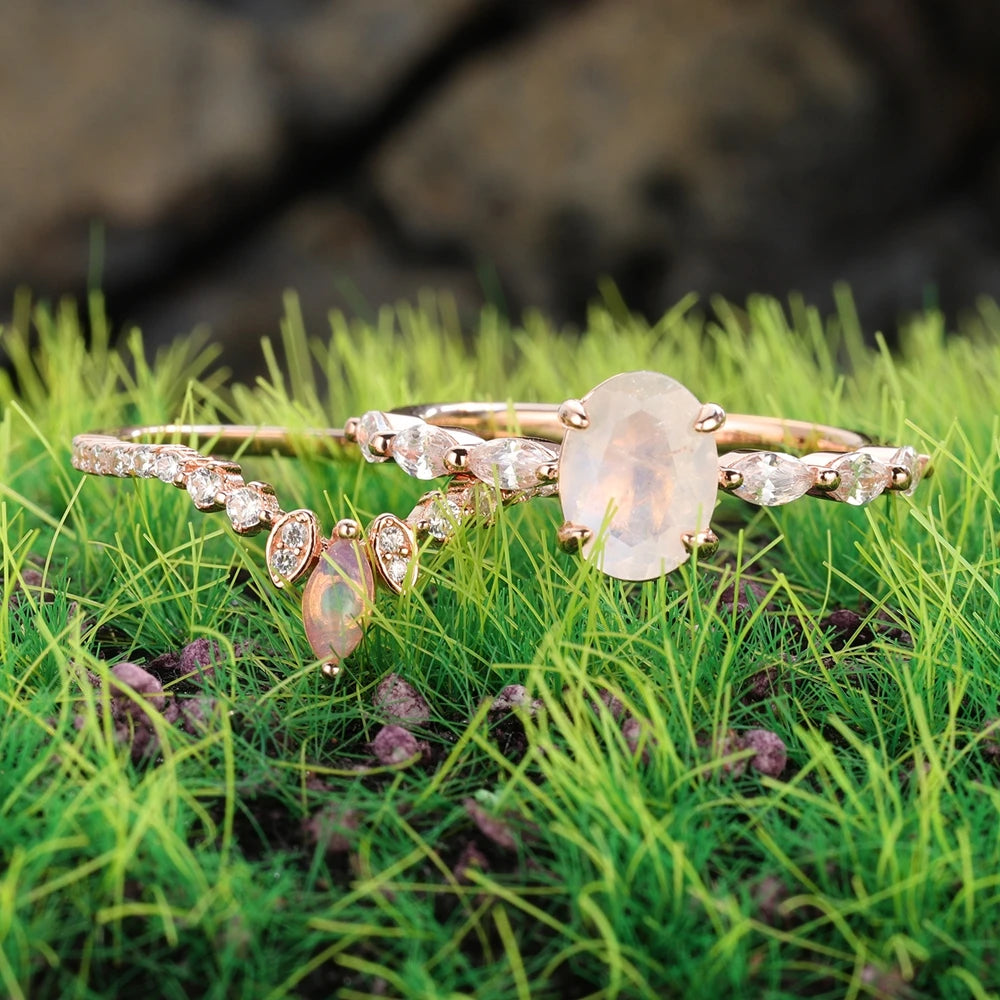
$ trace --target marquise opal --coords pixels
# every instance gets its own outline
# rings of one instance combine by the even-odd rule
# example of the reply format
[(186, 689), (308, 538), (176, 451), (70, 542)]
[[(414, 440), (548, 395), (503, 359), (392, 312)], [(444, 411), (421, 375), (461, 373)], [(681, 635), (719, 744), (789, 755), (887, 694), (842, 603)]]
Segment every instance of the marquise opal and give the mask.
[(334, 666), (353, 651), (361, 641), (365, 617), (374, 604), (374, 575), (360, 540), (336, 538), (328, 544), (304, 587), (302, 598), (303, 623), (307, 638), (317, 658)]
[(649, 580), (673, 570), (689, 557), (683, 534), (707, 529), (715, 505), (718, 485), (718, 454), (714, 435), (694, 430), (702, 404), (680, 382), (660, 373), (641, 371), (614, 376), (597, 386), (583, 400), (589, 423), (585, 429), (567, 429), (559, 460), (559, 489), (565, 521), (590, 529), (593, 533), (582, 549), (584, 556), (596, 555), (600, 568), (607, 574), (625, 580)]

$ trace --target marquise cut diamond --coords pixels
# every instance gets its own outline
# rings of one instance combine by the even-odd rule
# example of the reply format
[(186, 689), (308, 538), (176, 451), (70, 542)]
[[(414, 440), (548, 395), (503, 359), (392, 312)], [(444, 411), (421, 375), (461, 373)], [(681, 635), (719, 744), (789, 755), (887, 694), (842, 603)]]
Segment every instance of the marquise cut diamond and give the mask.
[(555, 461), (558, 457), (558, 450), (539, 441), (521, 438), (506, 438), (486, 442), (470, 449), (468, 471), (482, 481), (490, 485), (497, 484), (502, 490), (521, 490), (533, 488), (539, 485), (538, 470), (543, 465)]
[(733, 453), (725, 457), (725, 466), (740, 473), (743, 478), (742, 484), (729, 492), (751, 503), (763, 506), (776, 506), (788, 503), (803, 496), (814, 485), (814, 475), (812, 469), (798, 459), (783, 453), (762, 451), (743, 453)]
[(840, 485), (830, 493), (831, 497), (854, 506), (859, 506), (869, 503), (884, 492), (890, 484), (890, 472), (887, 466), (862, 452), (852, 452), (834, 461), (831, 466), (840, 476)]

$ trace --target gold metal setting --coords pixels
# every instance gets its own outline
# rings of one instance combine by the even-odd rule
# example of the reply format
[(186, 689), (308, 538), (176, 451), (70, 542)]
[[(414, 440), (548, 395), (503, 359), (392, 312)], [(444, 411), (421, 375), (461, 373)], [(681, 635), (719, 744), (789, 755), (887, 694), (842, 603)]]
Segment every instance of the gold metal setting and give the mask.
[(814, 489), (823, 493), (827, 493), (837, 489), (841, 483), (841, 478), (838, 472), (832, 468), (816, 467), (814, 471)]
[(902, 466), (891, 466), (889, 471), (890, 473), (890, 479), (888, 489), (892, 491), (904, 491), (909, 489), (913, 480), (910, 470)]
[(468, 465), (469, 457), (469, 448), (461, 446), (457, 446), (450, 449), (445, 455), (443, 459), (444, 466), (449, 472), (458, 473), (465, 471)]
[(558, 461), (552, 461), (541, 464), (536, 471), (536, 476), (539, 481), (543, 483), (553, 483), (558, 481), (559, 469)]
[(719, 488), (725, 491), (731, 491), (737, 489), (743, 485), (744, 479), (743, 475), (738, 470), (726, 468), (720, 468), (719, 479)]
[(703, 404), (695, 421), (694, 428), (698, 433), (713, 433), (722, 428), (726, 421), (726, 412), (720, 405), (711, 402)]
[(350, 417), (344, 422), (343, 435), (345, 440), (351, 443), (356, 443), (358, 429), (360, 422), (360, 418), (356, 417)]
[(350, 518), (343, 518), (336, 523), (333, 529), (332, 537), (343, 539), (358, 539), (361, 535), (361, 525), (357, 520)]
[(581, 525), (564, 522), (557, 531), (557, 541), (560, 548), (567, 553), (576, 553), (593, 537), (593, 530)]
[(395, 432), (381, 432), (373, 435), (369, 441), (369, 450), (372, 455), (381, 458), (386, 458), (391, 457), (391, 453), (392, 443), (396, 435)]
[(681, 537), (683, 544), (688, 551), (699, 558), (709, 557), (717, 551), (719, 544), (719, 538), (710, 528), (697, 532), (685, 532)]
[(580, 430), (586, 429), (589, 425), (589, 419), (583, 401), (574, 398), (566, 400), (558, 407), (558, 419), (564, 428)]

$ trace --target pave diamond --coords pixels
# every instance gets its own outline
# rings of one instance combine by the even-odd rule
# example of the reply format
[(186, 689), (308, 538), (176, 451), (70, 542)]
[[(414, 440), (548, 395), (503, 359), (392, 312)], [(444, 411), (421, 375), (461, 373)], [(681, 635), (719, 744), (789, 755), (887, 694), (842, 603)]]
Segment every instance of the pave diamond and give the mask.
[(834, 461), (831, 466), (840, 476), (840, 485), (829, 494), (832, 498), (856, 506), (867, 504), (877, 497), (890, 485), (890, 471), (884, 464), (861, 452), (852, 452)]
[(419, 479), (430, 479), (449, 474), (444, 464), (444, 458), (448, 451), (457, 446), (459, 442), (455, 436), (439, 427), (424, 423), (420, 423), (396, 433), (392, 445), (392, 456), (398, 465), (409, 475)]
[(521, 490), (536, 487), (540, 482), (537, 473), (540, 466), (558, 459), (558, 449), (534, 440), (521, 438), (508, 438), (490, 441), (476, 446), (469, 451), (468, 471), (489, 485), (497, 484), (503, 490)]
[[(315, 514), (305, 508), (278, 515), (273, 525), (266, 544), (266, 558), (268, 570), (273, 583), (278, 587), (284, 587), (286, 582), (293, 581), (305, 573), (314, 564), (319, 552), (319, 524)], [(275, 501), (275, 509), (273, 513), (277, 516), (277, 502)]]
[(200, 466), (188, 475), (186, 488), (192, 500), (199, 509), (206, 509), (215, 506), (217, 497), (222, 491), (224, 483), (223, 477), (219, 471), (209, 466)]
[(156, 450), (151, 446), (147, 445), (143, 445), (136, 448), (133, 458), (133, 463), (135, 475), (145, 478), (150, 478), (155, 476), (156, 459)]
[(385, 513), (378, 516), (369, 527), (368, 535), (375, 565), (382, 579), (390, 589), (398, 594), (415, 582), (418, 569), (417, 562), (417, 550), (412, 528), (393, 514)]
[(113, 475), (120, 478), (126, 478), (134, 474), (133, 455), (133, 450), (131, 446), (127, 444), (115, 446), (111, 452), (112, 472)]
[(742, 485), (728, 492), (751, 503), (764, 506), (778, 506), (802, 497), (814, 484), (814, 474), (810, 467), (794, 457), (782, 453), (762, 452), (728, 454), (724, 460), (725, 466), (738, 472), (744, 477)]
[(248, 485), (236, 488), (226, 495), (226, 510), (234, 530), (242, 534), (254, 533), (260, 530), (277, 510), (277, 502), (274, 497), (261, 491), (258, 487)]
[(277, 573), (280, 577), (290, 578), (298, 562), (298, 555), (294, 550), (288, 549), (277, 549), (272, 556), (269, 565), (272, 571)]
[(300, 521), (296, 520), (288, 521), (281, 529), (280, 534), (280, 539), (283, 545), (295, 549), (302, 547), (307, 543), (309, 535), (308, 529), (306, 525)]
[(685, 533), (707, 529), (715, 504), (718, 485), (718, 452), (713, 434), (694, 431), (702, 405), (683, 385), (665, 375), (649, 371), (620, 374), (598, 385), (583, 401), (589, 421), (587, 429), (567, 429), (561, 451), (559, 466), (560, 497), (566, 522), (590, 529), (592, 534), (582, 547), (584, 556), (595, 554), (604, 573), (621, 579), (636, 580), (652, 579), (677, 567), (690, 556), (682, 541)]
[(177, 453), (170, 451), (161, 451), (156, 458), (155, 467), (155, 474), (157, 478), (166, 483), (174, 483), (179, 477), (182, 466), (181, 458)]

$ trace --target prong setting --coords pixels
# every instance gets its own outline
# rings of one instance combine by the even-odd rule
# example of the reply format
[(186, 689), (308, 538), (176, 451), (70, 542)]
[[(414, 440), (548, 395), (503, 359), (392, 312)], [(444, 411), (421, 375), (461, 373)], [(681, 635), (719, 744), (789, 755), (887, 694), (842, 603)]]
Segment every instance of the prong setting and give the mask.
[(576, 398), (566, 400), (558, 407), (558, 419), (563, 426), (568, 429), (582, 430), (588, 428), (590, 421), (583, 402)]
[(593, 531), (585, 526), (568, 522), (564, 522), (557, 531), (557, 541), (560, 548), (567, 553), (577, 553), (593, 536)]
[(835, 490), (840, 486), (841, 480), (840, 474), (834, 469), (830, 468), (817, 467), (815, 470), (814, 487), (815, 490), (825, 493)]
[(361, 533), (361, 526), (357, 520), (349, 518), (345, 518), (338, 521), (333, 528), (332, 537), (340, 539), (347, 539), (351, 540), (359, 538)]
[(913, 476), (910, 470), (903, 466), (891, 466), (888, 490), (902, 492), (908, 490), (911, 486), (913, 482)]
[(469, 449), (461, 446), (457, 446), (450, 449), (445, 455), (443, 459), (443, 463), (446, 470), (453, 473), (460, 473), (467, 470), (469, 459)]
[(396, 432), (380, 432), (373, 435), (369, 440), (369, 451), (375, 456), (379, 458), (387, 458), (391, 456), (392, 442), (396, 436)]
[(540, 483), (553, 483), (558, 481), (559, 467), (557, 461), (542, 463), (536, 471), (536, 476)]
[(744, 482), (744, 475), (737, 470), (725, 468), (721, 468), (719, 474), (719, 487), (726, 491), (731, 491), (740, 488)]
[(723, 427), (726, 419), (726, 412), (719, 404), (709, 402), (702, 405), (694, 424), (694, 429), (700, 433), (712, 433)]
[(358, 429), (360, 422), (360, 417), (350, 417), (345, 421), (343, 429), (344, 439), (351, 443), (357, 443)]
[(708, 557), (717, 551), (719, 544), (719, 538), (710, 528), (696, 532), (684, 532), (681, 537), (683, 544), (687, 551), (699, 558)]

